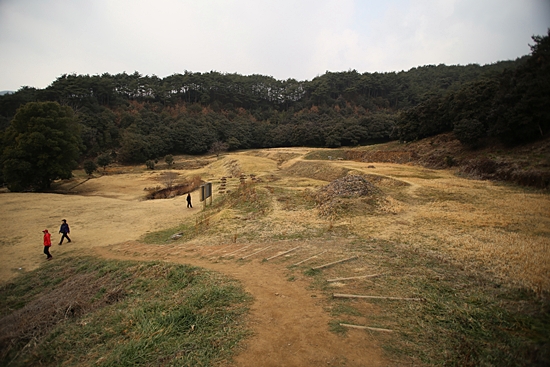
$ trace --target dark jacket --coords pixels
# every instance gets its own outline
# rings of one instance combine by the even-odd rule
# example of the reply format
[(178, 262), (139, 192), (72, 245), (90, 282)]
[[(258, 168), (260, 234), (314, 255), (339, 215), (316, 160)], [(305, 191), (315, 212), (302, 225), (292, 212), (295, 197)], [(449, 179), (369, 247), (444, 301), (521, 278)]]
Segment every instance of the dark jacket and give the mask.
[(60, 228), (59, 233), (63, 233), (65, 234), (70, 233), (69, 225), (67, 223), (63, 223)]

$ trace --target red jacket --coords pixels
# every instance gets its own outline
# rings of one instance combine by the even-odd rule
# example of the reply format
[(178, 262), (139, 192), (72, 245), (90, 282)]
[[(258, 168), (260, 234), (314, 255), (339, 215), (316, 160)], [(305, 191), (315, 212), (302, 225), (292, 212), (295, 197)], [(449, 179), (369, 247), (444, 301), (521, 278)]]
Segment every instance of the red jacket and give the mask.
[(47, 247), (51, 246), (51, 235), (46, 229), (44, 232), (44, 246), (48, 246)]

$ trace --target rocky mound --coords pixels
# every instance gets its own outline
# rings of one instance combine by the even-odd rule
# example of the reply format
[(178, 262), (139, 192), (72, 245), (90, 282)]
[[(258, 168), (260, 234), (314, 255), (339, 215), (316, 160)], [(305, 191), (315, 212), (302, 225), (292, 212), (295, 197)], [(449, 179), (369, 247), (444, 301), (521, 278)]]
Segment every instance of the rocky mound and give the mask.
[(383, 192), (363, 176), (355, 175), (348, 175), (333, 181), (328, 185), (321, 188), (315, 197), (317, 203), (320, 216), (324, 217), (335, 218), (344, 214), (352, 214), (358, 211), (363, 213), (366, 211), (374, 211), (379, 205), (380, 200), (383, 196)]
[(323, 193), (328, 196), (333, 197), (359, 197), (379, 194), (382, 192), (376, 186), (367, 180), (364, 176), (354, 175), (348, 175), (335, 180), (325, 187), (321, 188), (320, 193)]

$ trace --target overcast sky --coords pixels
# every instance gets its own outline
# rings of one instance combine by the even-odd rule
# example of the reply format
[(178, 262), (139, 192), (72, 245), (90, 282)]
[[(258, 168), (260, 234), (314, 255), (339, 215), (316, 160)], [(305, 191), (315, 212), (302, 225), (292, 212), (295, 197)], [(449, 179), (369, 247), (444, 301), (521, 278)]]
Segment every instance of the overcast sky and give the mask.
[(413, 67), (431, 64), (486, 64), (504, 60), (511, 60), (530, 53), (531, 35), (545, 35), (550, 25), (550, 0), (234, 0), (0, 0), (0, 90), (16, 90), (23, 86), (45, 88), (62, 74), (140, 73), (162, 77), (187, 71), (270, 75), (281, 80), (289, 79), (309, 80), (328, 71), (343, 71), (354, 69), (361, 73), (409, 70)]

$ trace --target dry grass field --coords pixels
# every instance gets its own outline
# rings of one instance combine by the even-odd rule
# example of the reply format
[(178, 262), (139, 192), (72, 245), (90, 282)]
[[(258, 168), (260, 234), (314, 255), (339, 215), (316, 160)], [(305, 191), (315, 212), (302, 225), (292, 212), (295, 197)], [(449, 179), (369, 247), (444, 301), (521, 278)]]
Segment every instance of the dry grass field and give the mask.
[[(112, 167), (90, 179), (78, 171), (71, 180), (54, 184), (56, 193), (0, 193), (0, 235), (0, 278), (4, 283), (45, 263), (42, 247), (42, 229), (47, 228), (54, 234), (53, 261), (83, 254), (120, 259), (155, 260), (196, 265), (219, 271), (238, 279), (255, 299), (249, 319), (253, 334), (241, 347), (232, 363), (239, 366), (372, 365), (463, 365), (484, 359), (475, 352), (478, 335), (467, 336), (473, 327), (463, 325), (482, 319), (484, 310), (492, 310), (487, 319), (495, 319), (495, 307), (524, 312), (523, 291), (548, 323), (547, 298), (550, 287), (550, 196), (546, 193), (491, 182), (461, 179), (450, 170), (432, 170), (413, 165), (357, 162), (338, 159), (338, 152), (299, 148), (239, 152), (208, 158), (175, 157), (176, 182), (198, 177), (213, 184), (213, 201), (204, 207), (197, 190), (192, 193), (193, 209), (186, 208), (185, 196), (159, 200), (143, 200), (149, 189), (165, 186), (162, 164), (154, 172), (141, 167)], [(490, 358), (509, 358), (509, 362), (500, 365), (515, 365), (518, 359), (533, 360), (548, 358), (547, 341), (530, 357), (520, 356), (508, 345), (523, 345), (524, 340), (495, 345)], [(423, 301), (340, 299), (333, 294), (348, 294), (419, 299)], [(56, 245), (57, 231), (64, 217), (71, 226), (71, 244)], [(373, 187), (356, 196), (357, 177), (364, 177)], [(341, 323), (390, 330), (395, 332), (347, 329)], [(498, 330), (499, 326), (490, 326), (479, 320), (483, 330)], [(342, 260), (346, 261), (314, 270), (314, 268)], [(222, 177), (227, 180), (222, 194)]]

